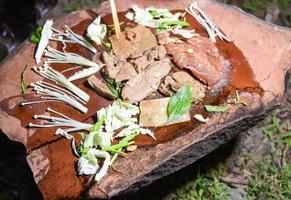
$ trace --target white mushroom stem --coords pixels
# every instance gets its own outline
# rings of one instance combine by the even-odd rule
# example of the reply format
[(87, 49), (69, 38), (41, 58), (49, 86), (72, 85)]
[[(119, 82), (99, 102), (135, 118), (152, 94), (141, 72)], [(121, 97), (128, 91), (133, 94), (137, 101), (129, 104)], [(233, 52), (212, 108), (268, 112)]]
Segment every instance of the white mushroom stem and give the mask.
[(62, 52), (55, 49), (49, 46), (48, 45), (47, 50), (45, 53), (45, 56), (48, 57), (46, 61), (48, 63), (67, 63), (80, 65), (88, 67), (100, 66), (98, 64), (90, 60), (75, 53)]
[(38, 44), (37, 51), (36, 49), (35, 59), (37, 64), (40, 63), (43, 53), (49, 42), (49, 38), (50, 40), (53, 33), (52, 29), (53, 21), (51, 20), (47, 20), (44, 25), (41, 34), (41, 38)]
[[(84, 37), (75, 33), (66, 25), (65, 26), (65, 30), (66, 31), (62, 32), (54, 28), (52, 28), (53, 31), (57, 33), (52, 36), (57, 36), (57, 38), (51, 38), (51, 40), (58, 41), (65, 43), (75, 43), (79, 44), (84, 47), (90, 50), (91, 52), (96, 53), (97, 51), (94, 46), (89, 43)], [(62, 39), (58, 37), (61, 36), (68, 38), (66, 39)]]
[(217, 25), (213, 22), (211, 18), (207, 16), (205, 12), (201, 9), (199, 7), (197, 2), (194, 2), (190, 4), (190, 5), (186, 10), (189, 14), (193, 16), (198, 22), (199, 23), (204, 27), (208, 34), (210, 39), (214, 42), (216, 42), (216, 38), (214, 37), (218, 36), (221, 40), (225, 40), (229, 42), (232, 41), (220, 31)]
[(41, 95), (41, 99), (46, 99), (43, 101), (37, 101), (29, 102), (25, 102), (21, 104), (22, 106), (39, 103), (50, 102), (52, 101), (63, 102), (79, 110), (84, 113), (86, 113), (88, 109), (76, 100), (73, 96), (66, 93), (61, 90), (58, 90), (45, 84), (42, 83), (44, 82), (38, 82), (34, 84), (32, 83), (31, 85), (36, 92)]
[(77, 96), (86, 102), (89, 100), (90, 96), (83, 91), (68, 80), (64, 75), (48, 66), (44, 65), (43, 67), (38, 67), (40, 68), (34, 67), (33, 66), (33, 70), (37, 73), (43, 77), (55, 82), (70, 91)]
[(84, 131), (88, 131), (94, 126), (91, 124), (83, 123), (70, 118), (61, 113), (57, 112), (50, 108), (48, 108), (47, 111), (61, 116), (64, 118), (51, 116), (45, 115), (34, 115), (34, 119), (38, 119), (45, 120), (47, 121), (43, 124), (37, 124), (29, 123), (29, 127), (38, 128), (60, 127), (70, 127), (66, 129), (63, 130), (66, 132)]
[(102, 65), (98, 65), (98, 66), (87, 68), (79, 71), (74, 74), (70, 77), (68, 79), (69, 81), (73, 81), (86, 77), (90, 76), (98, 72), (102, 67)]

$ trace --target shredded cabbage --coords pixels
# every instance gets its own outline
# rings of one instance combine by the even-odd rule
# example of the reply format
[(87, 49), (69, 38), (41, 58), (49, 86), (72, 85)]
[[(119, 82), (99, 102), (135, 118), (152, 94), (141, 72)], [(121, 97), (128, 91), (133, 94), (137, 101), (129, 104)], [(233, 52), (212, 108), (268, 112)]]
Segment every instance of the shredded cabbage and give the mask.
[(98, 45), (101, 45), (102, 43), (103, 38), (105, 37), (107, 32), (107, 28), (105, 24), (101, 24), (101, 16), (99, 16), (88, 26), (87, 31), (87, 35), (92, 41)]
[(125, 128), (118, 133), (114, 138), (125, 137), (131, 134), (136, 133), (144, 135), (148, 135), (152, 137), (153, 139), (157, 139), (154, 136), (153, 132), (151, 130), (143, 128), (139, 125), (137, 124), (134, 124), (130, 125), (126, 128)]
[(134, 12), (135, 13), (129, 12), (125, 15), (125, 17), (142, 25), (154, 28), (156, 28), (160, 27), (163, 22), (166, 21), (178, 21), (182, 14), (180, 13), (173, 14), (167, 9), (157, 9), (152, 7), (144, 8), (146, 9), (141, 8), (136, 5), (134, 5), (133, 4), (132, 9)]

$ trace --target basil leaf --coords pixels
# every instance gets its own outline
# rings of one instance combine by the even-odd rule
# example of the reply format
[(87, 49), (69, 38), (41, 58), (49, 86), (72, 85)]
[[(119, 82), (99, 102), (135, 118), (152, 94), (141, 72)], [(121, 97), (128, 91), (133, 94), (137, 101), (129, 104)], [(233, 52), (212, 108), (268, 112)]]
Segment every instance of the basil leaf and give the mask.
[(219, 106), (205, 105), (205, 107), (206, 111), (211, 112), (226, 112), (228, 110), (227, 106)]
[(37, 28), (31, 36), (30, 40), (34, 43), (37, 43), (35, 44), (39, 43), (41, 36), (41, 31), (42, 33), (43, 26), (41, 26), (37, 27)]
[(106, 78), (105, 79), (110, 90), (114, 96), (119, 97), (120, 97), (121, 93), (121, 88), (119, 87), (114, 79)]
[(167, 107), (168, 115), (168, 121), (171, 121), (176, 119), (182, 116), (187, 113), (190, 107), (192, 99), (192, 91), (190, 87), (191, 86), (184, 86), (178, 90), (177, 93), (172, 96), (168, 104), (168, 109)]
[(22, 93), (25, 93), (27, 89), (27, 87), (25, 83), (24, 76), (26, 71), (28, 67), (28, 65), (26, 64), (22, 73), (21, 74), (21, 84), (20, 82), (21, 86), (21, 89)]

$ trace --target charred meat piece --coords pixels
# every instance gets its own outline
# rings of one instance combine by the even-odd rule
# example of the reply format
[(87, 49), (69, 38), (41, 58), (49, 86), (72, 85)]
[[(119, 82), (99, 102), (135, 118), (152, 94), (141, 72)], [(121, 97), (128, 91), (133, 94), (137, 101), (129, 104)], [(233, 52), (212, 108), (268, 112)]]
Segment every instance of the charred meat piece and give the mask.
[(121, 94), (123, 99), (131, 103), (138, 102), (143, 99), (147, 97), (157, 90), (162, 78), (164, 77), (170, 72), (171, 68), (171, 64), (170, 59), (166, 58), (162, 60), (154, 62), (148, 66), (146, 70), (142, 72), (141, 72), (135, 77), (127, 82), (126, 83), (123, 88)]
[[(198, 36), (189, 39), (185, 42), (173, 42), (165, 43), (165, 47), (167, 51), (167, 53), (173, 56), (173, 62), (181, 69), (189, 69), (195, 77), (207, 85), (212, 86), (219, 82), (223, 80), (227, 80), (228, 72), (230, 68), (230, 64), (223, 56), (219, 54), (219, 51), (215, 45), (210, 39)], [(166, 39), (162, 38), (164, 40)]]
[(101, 77), (96, 77), (95, 75), (91, 75), (87, 80), (90, 86), (95, 90), (97, 94), (106, 98), (112, 100), (117, 98), (110, 90), (107, 84)]
[(114, 54), (119, 56), (125, 59), (131, 57), (131, 58), (135, 58), (142, 55), (145, 51), (149, 50), (155, 46), (157, 45), (157, 41), (155, 35), (147, 28), (141, 25), (139, 25), (133, 28), (129, 28), (122, 32), (119, 39), (114, 35), (110, 37), (109, 36), (110, 43), (111, 42)]
[(187, 85), (191, 87), (192, 91), (192, 99), (193, 101), (197, 101), (203, 99), (205, 95), (206, 87), (201, 83), (192, 77), (191, 75), (184, 71), (178, 71), (171, 75), (169, 75), (165, 78), (164, 82), (160, 84), (159, 89), (160, 92), (166, 96), (171, 96), (183, 86)]

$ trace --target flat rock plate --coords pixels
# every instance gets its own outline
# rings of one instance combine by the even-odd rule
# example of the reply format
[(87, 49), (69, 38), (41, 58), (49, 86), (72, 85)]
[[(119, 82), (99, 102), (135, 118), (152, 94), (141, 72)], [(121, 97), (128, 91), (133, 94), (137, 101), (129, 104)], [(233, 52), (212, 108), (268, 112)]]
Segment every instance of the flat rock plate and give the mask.
[[(226, 113), (219, 113), (212, 116), (209, 123), (201, 125), (194, 129), (173, 139), (157, 145), (153, 147), (139, 148), (134, 152), (130, 153), (127, 158), (117, 160), (106, 176), (98, 184), (88, 177), (78, 177), (74, 166), (77, 158), (73, 156), (69, 141), (53, 135), (53, 130), (49, 129), (40, 132), (35, 129), (27, 129), (26, 127), (34, 114), (45, 112), (46, 105), (32, 106), (20, 109), (15, 109), (26, 97), (35, 98), (32, 94), (21, 95), (20, 84), (20, 76), (25, 64), (33, 67), (34, 61), (33, 57), (35, 45), (29, 42), (25, 42), (1, 64), (0, 71), (0, 109), (0, 128), (10, 139), (23, 143), (27, 149), (27, 160), (31, 168), (36, 182), (45, 199), (60, 199), (77, 198), (81, 195), (90, 198), (108, 198), (136, 190), (160, 178), (176, 171), (192, 163), (228, 141), (242, 131), (255, 124), (260, 120), (272, 109), (284, 101), (284, 81), (286, 73), (291, 64), (291, 30), (269, 24), (246, 14), (238, 9), (207, 0), (198, 3), (218, 25), (243, 53), (247, 59), (254, 73), (254, 78), (261, 86), (265, 92), (263, 96), (247, 93), (242, 93), (242, 98), (248, 102), (248, 106), (235, 106)], [(83, 21), (89, 24), (97, 14), (105, 15), (110, 12), (110, 2), (105, 2), (98, 8), (92, 10), (75, 12), (61, 19), (56, 19), (55, 26), (60, 29), (66, 24), (71, 27)], [(180, 9), (186, 8), (191, 2), (190, 0), (170, 1), (146, 0), (116, 0), (118, 11), (124, 11), (134, 4), (141, 6), (154, 6), (159, 8)], [(93, 115), (97, 109), (84, 115), (67, 106), (64, 111), (67, 115), (72, 116), (76, 119), (83, 121)], [(89, 88), (84, 86), (82, 89), (93, 96), (88, 104), (102, 104), (102, 98), (98, 98)], [(41, 78), (30, 70), (26, 75), (26, 83), (37, 81)], [(49, 104), (54, 108), (58, 108), (58, 104)], [(21, 118), (23, 112), (27, 114)]]

